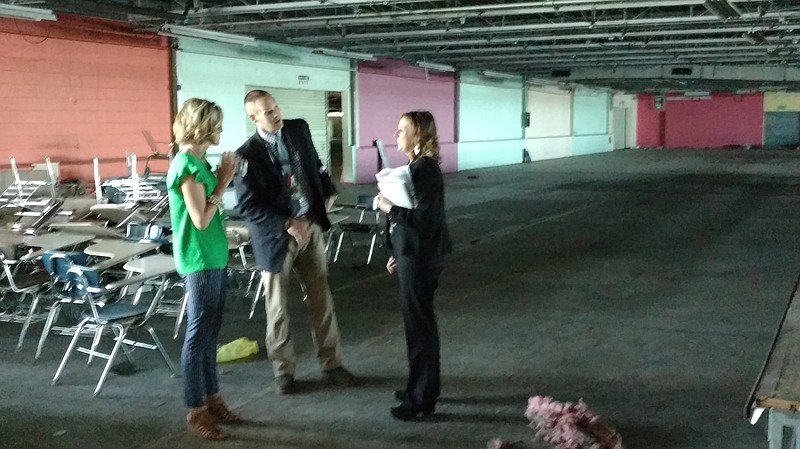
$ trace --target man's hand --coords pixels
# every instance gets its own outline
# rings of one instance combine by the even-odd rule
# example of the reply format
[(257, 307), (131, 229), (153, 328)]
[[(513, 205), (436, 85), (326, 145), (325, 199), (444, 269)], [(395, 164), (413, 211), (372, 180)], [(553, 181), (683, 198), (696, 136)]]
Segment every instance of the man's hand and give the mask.
[(290, 218), (288, 224), (286, 231), (294, 238), (299, 245), (304, 243), (308, 238), (308, 233), (309, 223), (307, 220), (300, 218)]
[(395, 258), (392, 255), (388, 260), (386, 266), (386, 268), (389, 274), (394, 274), (396, 270), (396, 262)]

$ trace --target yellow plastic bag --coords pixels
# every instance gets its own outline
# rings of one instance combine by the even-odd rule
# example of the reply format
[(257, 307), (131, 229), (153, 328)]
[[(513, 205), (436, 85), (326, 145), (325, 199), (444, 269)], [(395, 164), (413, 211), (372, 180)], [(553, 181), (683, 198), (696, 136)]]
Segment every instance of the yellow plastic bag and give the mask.
[(241, 361), (257, 354), (258, 352), (258, 343), (245, 337), (242, 337), (219, 347), (216, 356), (217, 363), (224, 363), (237, 361)]

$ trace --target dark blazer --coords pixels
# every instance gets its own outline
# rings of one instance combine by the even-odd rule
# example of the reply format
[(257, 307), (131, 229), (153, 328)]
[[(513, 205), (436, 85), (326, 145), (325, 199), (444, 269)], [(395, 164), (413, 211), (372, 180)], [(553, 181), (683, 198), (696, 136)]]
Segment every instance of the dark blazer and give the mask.
[[(274, 273), (281, 272), (291, 237), (285, 230), (285, 223), (291, 217), (290, 192), (281, 170), (280, 162), (272, 156), (261, 136), (256, 132), (235, 152), (240, 158), (247, 161), (245, 173), (238, 172), (233, 180), (238, 201), (237, 210), (248, 224), (253, 252), (260, 269)], [(336, 190), (314, 147), (307, 122), (301, 119), (283, 121), (282, 136), (284, 143), (288, 148), (292, 147), (299, 153), (304, 173), (308, 179), (310, 210), (305, 217), (327, 230), (331, 227), (325, 208), (325, 199), (336, 194)]]
[(389, 216), (389, 238), (387, 242), (392, 249), (395, 257), (402, 256), (422, 257), (426, 259), (437, 259), (444, 255), (452, 252), (452, 245), (446, 220), (444, 194), (443, 176), (438, 162), (428, 157), (421, 157), (411, 162), (409, 167), (418, 205), (413, 209), (407, 209), (392, 205)]

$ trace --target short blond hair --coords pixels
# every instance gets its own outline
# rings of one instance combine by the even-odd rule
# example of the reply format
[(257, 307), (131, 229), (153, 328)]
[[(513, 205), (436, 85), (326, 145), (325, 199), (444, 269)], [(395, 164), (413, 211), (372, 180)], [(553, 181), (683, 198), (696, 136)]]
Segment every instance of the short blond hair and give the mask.
[(185, 145), (202, 144), (212, 142), (212, 137), (221, 130), (223, 115), (221, 108), (216, 104), (208, 100), (197, 98), (192, 98), (185, 101), (181, 109), (176, 116), (173, 125), (173, 132), (175, 136), (175, 142), (179, 145)]

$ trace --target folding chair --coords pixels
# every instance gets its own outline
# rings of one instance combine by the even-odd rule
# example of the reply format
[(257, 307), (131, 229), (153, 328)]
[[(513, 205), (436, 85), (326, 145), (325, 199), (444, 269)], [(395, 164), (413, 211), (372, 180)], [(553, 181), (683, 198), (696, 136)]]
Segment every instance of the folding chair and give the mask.
[[(4, 311), (0, 311), (0, 321), (22, 323), (22, 327), (16, 348), (17, 352), (21, 349), (28, 329), (32, 322), (43, 320), (43, 315), (36, 314), (41, 294), (51, 286), (49, 273), (41, 271), (26, 272), (24, 276), (18, 273), (15, 280), (15, 274), (23, 265), (16, 260), (7, 259), (4, 253), (0, 250), (0, 261), (3, 267), (3, 276), (8, 284), (0, 285), (0, 293), (2, 297), (0, 303), (10, 301), (10, 296), (18, 295), (12, 307)], [(26, 298), (30, 300), (29, 304), (24, 303)], [(16, 267), (12, 271), (12, 266)]]
[(45, 251), (42, 255), (42, 262), (46, 271), (51, 277), (53, 288), (53, 302), (48, 313), (42, 333), (40, 337), (35, 356), (35, 360), (39, 359), (46, 340), (51, 331), (56, 331), (62, 335), (70, 335), (72, 327), (64, 327), (54, 328), (53, 325), (58, 318), (63, 307), (72, 304), (83, 304), (82, 298), (76, 298), (70, 293), (67, 281), (67, 272), (70, 266), (74, 264), (83, 265), (87, 262), (87, 256), (81, 252)]
[[(51, 383), (55, 385), (60, 377), (72, 353), (76, 349), (92, 357), (99, 357), (107, 360), (99, 380), (93, 394), (98, 395), (121, 347), (128, 360), (132, 362), (130, 350), (126, 345), (151, 349), (158, 349), (173, 377), (177, 373), (159, 338), (148, 321), (155, 309), (160, 290), (151, 305), (120, 303), (106, 304), (100, 307), (98, 295), (111, 293), (99, 287), (99, 276), (96, 271), (88, 267), (73, 264), (67, 272), (70, 289), (77, 296), (83, 298), (87, 311), (85, 318), (79, 324)], [(104, 353), (97, 350), (102, 336), (102, 330), (109, 326), (115, 334), (116, 340), (111, 353)], [(150, 333), (155, 346), (125, 339), (130, 329), (143, 327)], [(82, 331), (88, 326), (94, 326), (99, 328), (96, 333), (91, 348), (75, 347)]]
[(358, 222), (348, 221), (343, 221), (338, 223), (335, 229), (339, 233), (337, 246), (333, 259), (333, 263), (337, 262), (341, 249), (343, 238), (347, 235), (354, 247), (355, 243), (352, 238), (352, 234), (367, 234), (370, 238), (370, 248), (367, 257), (366, 263), (368, 266), (371, 261), (378, 238), (378, 236), (381, 232), (380, 219), (380, 212), (376, 210), (375, 213), (374, 222), (365, 222), (366, 212), (372, 210), (372, 202), (374, 197), (369, 195), (358, 195), (356, 205), (351, 207), (360, 210)]

